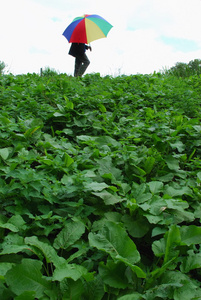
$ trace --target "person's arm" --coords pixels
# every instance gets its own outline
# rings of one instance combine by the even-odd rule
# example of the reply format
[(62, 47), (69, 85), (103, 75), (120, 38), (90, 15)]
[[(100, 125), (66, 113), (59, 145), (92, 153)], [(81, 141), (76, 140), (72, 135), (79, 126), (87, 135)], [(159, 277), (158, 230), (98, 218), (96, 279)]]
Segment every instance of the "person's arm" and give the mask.
[(88, 50), (89, 48), (91, 52), (92, 51), (92, 47), (87, 45), (85, 45), (85, 49)]

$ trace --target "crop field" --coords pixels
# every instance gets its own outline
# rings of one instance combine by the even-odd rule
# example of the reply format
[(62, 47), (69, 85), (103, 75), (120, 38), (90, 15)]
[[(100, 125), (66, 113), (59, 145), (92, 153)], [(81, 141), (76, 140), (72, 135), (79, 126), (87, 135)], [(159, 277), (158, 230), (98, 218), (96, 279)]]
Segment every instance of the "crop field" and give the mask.
[(0, 299), (7, 300), (144, 300), (162, 300), (166, 299), (181, 300), (201, 299), (201, 123), (201, 76), (197, 75), (181, 78), (172, 75), (157, 73), (146, 75), (137, 75), (112, 77), (108, 76), (102, 77), (98, 74), (88, 74), (81, 78), (76, 78), (62, 74), (46, 74), (42, 77), (36, 74), (16, 75), (0, 75)]

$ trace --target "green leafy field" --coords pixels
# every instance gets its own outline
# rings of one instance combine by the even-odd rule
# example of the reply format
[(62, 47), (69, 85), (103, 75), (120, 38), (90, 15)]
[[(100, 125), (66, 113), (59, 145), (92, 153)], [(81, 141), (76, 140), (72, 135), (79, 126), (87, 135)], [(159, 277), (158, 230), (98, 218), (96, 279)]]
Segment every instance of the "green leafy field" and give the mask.
[(69, 300), (135, 300), (144, 299), (148, 300), (167, 299), (182, 300), (201, 299), (201, 229), (200, 225), (201, 213), (201, 79), (199, 75), (181, 79), (173, 76), (160, 74), (111, 77), (101, 77), (97, 74), (87, 75), (80, 79), (69, 77), (64, 74), (39, 77), (36, 73), (25, 75), (0, 75), (0, 242), (0, 299), (30, 300), (34, 299)]

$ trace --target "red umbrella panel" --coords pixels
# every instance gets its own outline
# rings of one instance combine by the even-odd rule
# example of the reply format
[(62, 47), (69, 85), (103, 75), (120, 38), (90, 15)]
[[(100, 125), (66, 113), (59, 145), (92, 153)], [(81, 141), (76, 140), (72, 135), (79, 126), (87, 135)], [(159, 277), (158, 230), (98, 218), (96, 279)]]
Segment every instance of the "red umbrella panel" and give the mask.
[(75, 18), (72, 22), (65, 30), (63, 34), (69, 42), (70, 43), (83, 43), (88, 44), (93, 41), (102, 38), (106, 37), (108, 33), (113, 26), (103, 18), (101, 16), (93, 14), (93, 15), (85, 15)]

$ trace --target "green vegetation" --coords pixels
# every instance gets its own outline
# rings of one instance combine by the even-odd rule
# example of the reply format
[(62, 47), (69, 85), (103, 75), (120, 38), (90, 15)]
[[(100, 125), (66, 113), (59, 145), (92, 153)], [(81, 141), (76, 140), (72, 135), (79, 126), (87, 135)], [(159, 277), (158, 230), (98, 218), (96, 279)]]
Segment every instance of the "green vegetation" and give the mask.
[(108, 77), (102, 77), (98, 74), (87, 75), (80, 79), (60, 74), (46, 72), (42, 78), (36, 74), (0, 76), (0, 208), (0, 298), (6, 300), (38, 299), (65, 300), (146, 300), (169, 299), (180, 300), (201, 299), (201, 229), (200, 225), (201, 213), (201, 127), (200, 123), (201, 109), (201, 78), (198, 74), (184, 79), (168, 74), (161, 74)]
[(195, 75), (200, 75), (201, 73), (201, 60), (199, 59), (195, 59), (191, 61), (188, 64), (180, 62), (176, 63), (177, 64), (165, 72), (168, 74), (171, 74), (176, 76), (179, 77), (187, 77)]
[(4, 62), (0, 61), (0, 75), (2, 75), (6, 66)]

